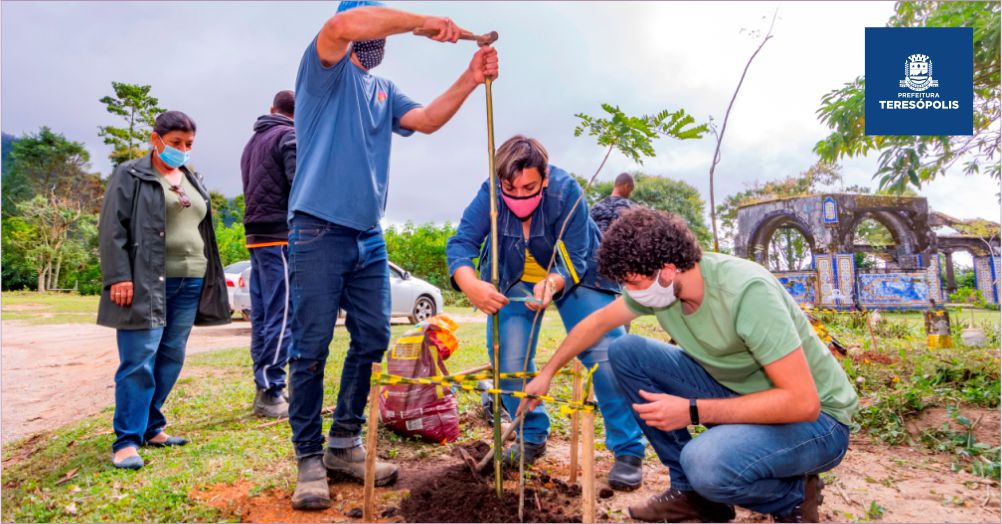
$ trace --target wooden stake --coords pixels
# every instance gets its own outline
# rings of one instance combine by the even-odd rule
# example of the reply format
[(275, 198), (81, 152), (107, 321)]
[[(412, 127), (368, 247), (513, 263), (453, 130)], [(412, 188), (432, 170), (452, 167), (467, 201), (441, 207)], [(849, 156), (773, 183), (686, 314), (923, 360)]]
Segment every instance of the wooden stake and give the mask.
[[(582, 523), (595, 523), (595, 504), (594, 445), (594, 426), (595, 414), (593, 410), (582, 413), (583, 450), (582, 473)], [(587, 398), (592, 399), (590, 390)]]
[[(369, 414), (367, 426), (366, 452), (364, 477), (363, 508), (363, 521), (370, 522), (375, 522), (375, 470), (377, 454), (377, 444), (379, 417), (379, 386), (374, 384), (370, 386), (369, 403)], [(376, 363), (372, 365), (372, 374), (381, 373), (382, 368), (380, 363)]]
[[(576, 411), (571, 414), (570, 459), (570, 464), (569, 483), (574, 485), (577, 481), (578, 472), (579, 438), (580, 413)], [(572, 400), (576, 402), (581, 400), (582, 392), (582, 382), (580, 374), (582, 369), (581, 362), (575, 359), (573, 366), (574, 375), (572, 381)]]

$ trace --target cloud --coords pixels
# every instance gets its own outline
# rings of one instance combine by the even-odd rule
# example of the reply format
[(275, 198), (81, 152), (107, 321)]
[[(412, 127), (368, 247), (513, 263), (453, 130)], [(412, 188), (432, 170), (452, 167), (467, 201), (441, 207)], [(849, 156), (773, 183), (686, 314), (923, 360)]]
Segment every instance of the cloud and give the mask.
[[(111, 81), (151, 84), (163, 107), (184, 110), (197, 121), (199, 129), (193, 161), (212, 187), (232, 196), (240, 192), (239, 159), (255, 118), (266, 111), (276, 90), (292, 88), (302, 51), (334, 9), (334, 2), (201, 2), (3, 3), (2, 31), (3, 131), (19, 134), (47, 125), (88, 146), (96, 169), (109, 173), (108, 149), (97, 136), (97, 126), (117, 123), (97, 101), (111, 92)], [(748, 32), (764, 29), (777, 4), (769, 2), (462, 2), (396, 2), (390, 6), (421, 13), (449, 16), (474, 32), (498, 31), (502, 73), (494, 88), (496, 143), (518, 132), (537, 137), (546, 145), (555, 164), (581, 175), (591, 175), (604, 152), (589, 139), (572, 137), (578, 111), (598, 115), (603, 101), (618, 105), (632, 115), (682, 107), (699, 119), (721, 121), (741, 71), (758, 41)], [(749, 70), (731, 115), (717, 172), (717, 195), (727, 195), (751, 184), (799, 173), (815, 160), (810, 148), (827, 133), (814, 114), (822, 95), (863, 73), (863, 28), (883, 25), (893, 11), (893, 2), (782, 3), (773, 35)], [(394, 140), (391, 164), (391, 183), (386, 218), (389, 223), (457, 220), (488, 172), (484, 91), (478, 88), (448, 126), (433, 135)], [(445, 90), (465, 68), (475, 48), (468, 43), (444, 45), (406, 35), (390, 38), (385, 63), (374, 72), (392, 79), (412, 98), (427, 102)], [(957, 216), (999, 216), (996, 181), (952, 174), (923, 189), (933, 208)], [(709, 138), (699, 141), (659, 141), (643, 169), (687, 181), (708, 196), (707, 174), (714, 143)], [(844, 163), (850, 183), (870, 184), (876, 159), (857, 159)], [(638, 166), (615, 154), (599, 178), (606, 180)]]

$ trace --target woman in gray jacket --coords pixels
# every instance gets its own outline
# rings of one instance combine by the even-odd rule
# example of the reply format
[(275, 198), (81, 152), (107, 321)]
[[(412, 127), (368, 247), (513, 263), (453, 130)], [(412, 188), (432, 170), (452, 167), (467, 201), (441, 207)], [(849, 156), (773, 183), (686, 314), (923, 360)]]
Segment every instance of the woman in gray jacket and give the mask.
[(116, 328), (120, 365), (115, 375), (116, 393), (114, 427), (117, 438), (113, 445), (113, 466), (137, 470), (144, 465), (137, 449), (143, 445), (161, 447), (187, 444), (187, 439), (168, 435), (164, 430), (167, 424), (161, 408), (181, 372), (187, 339), (193, 324), (214, 325), (230, 322), (224, 276), (213, 229), (209, 196), (199, 175), (186, 167), (195, 136), (195, 123), (181, 111), (169, 111), (157, 116), (150, 139), (151, 154), (120, 165), (109, 180), (101, 213), (99, 231), (101, 263), (104, 288), (99, 307), (98, 324)]

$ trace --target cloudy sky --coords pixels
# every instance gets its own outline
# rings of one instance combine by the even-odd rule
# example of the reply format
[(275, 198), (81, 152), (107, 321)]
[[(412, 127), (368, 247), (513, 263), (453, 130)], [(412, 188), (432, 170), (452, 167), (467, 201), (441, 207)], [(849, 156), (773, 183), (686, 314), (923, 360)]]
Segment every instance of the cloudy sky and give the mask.
[[(498, 143), (516, 132), (538, 137), (547, 147), (555, 164), (582, 175), (592, 173), (604, 152), (588, 138), (574, 138), (575, 113), (599, 114), (603, 101), (618, 105), (631, 115), (683, 108), (701, 120), (721, 120), (745, 61), (758, 43), (750, 31), (765, 29), (775, 8), (780, 7), (773, 37), (752, 65), (732, 114), (717, 170), (718, 196), (746, 189), (750, 184), (796, 174), (813, 163), (812, 146), (828, 133), (815, 117), (821, 96), (864, 72), (864, 27), (884, 25), (893, 12), (893, 2), (671, 2), (392, 2), (388, 5), (420, 13), (447, 16), (476, 33), (498, 30), (501, 76), (494, 88), (495, 126)], [(255, 118), (267, 111), (275, 91), (292, 88), (302, 51), (336, 7), (336, 2), (2, 2), (2, 130), (10, 134), (34, 132), (44, 124), (89, 147), (96, 171), (110, 173), (109, 150), (96, 135), (98, 126), (118, 123), (97, 100), (111, 93), (111, 81), (150, 84), (162, 107), (188, 112), (199, 125), (193, 160), (212, 188), (232, 197), (240, 192), (239, 159)], [(484, 93), (476, 91), (450, 124), (434, 135), (394, 140), (387, 219), (388, 223), (456, 221), (487, 173)], [(373, 72), (392, 79), (415, 100), (428, 102), (449, 86), (467, 64), (474, 50), (472, 43), (441, 44), (408, 35), (390, 38), (384, 63)], [(999, 217), (998, 185), (987, 177), (956, 174), (931, 183), (923, 191), (932, 208), (959, 217)], [(649, 172), (687, 181), (708, 196), (707, 172), (714, 143), (708, 139), (682, 142), (662, 140), (643, 168)], [(871, 184), (876, 159), (844, 161), (844, 172), (849, 184)], [(620, 171), (639, 167), (615, 154), (599, 178), (611, 179)]]

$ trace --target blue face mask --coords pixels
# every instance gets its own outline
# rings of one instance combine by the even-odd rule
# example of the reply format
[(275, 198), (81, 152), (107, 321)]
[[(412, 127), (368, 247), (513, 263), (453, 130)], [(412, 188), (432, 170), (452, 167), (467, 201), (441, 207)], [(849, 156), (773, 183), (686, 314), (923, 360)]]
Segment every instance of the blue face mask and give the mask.
[(164, 146), (163, 151), (158, 152), (159, 158), (166, 164), (172, 168), (178, 168), (186, 164), (190, 159), (190, 152), (183, 152), (166, 144), (159, 135), (158, 137)]

